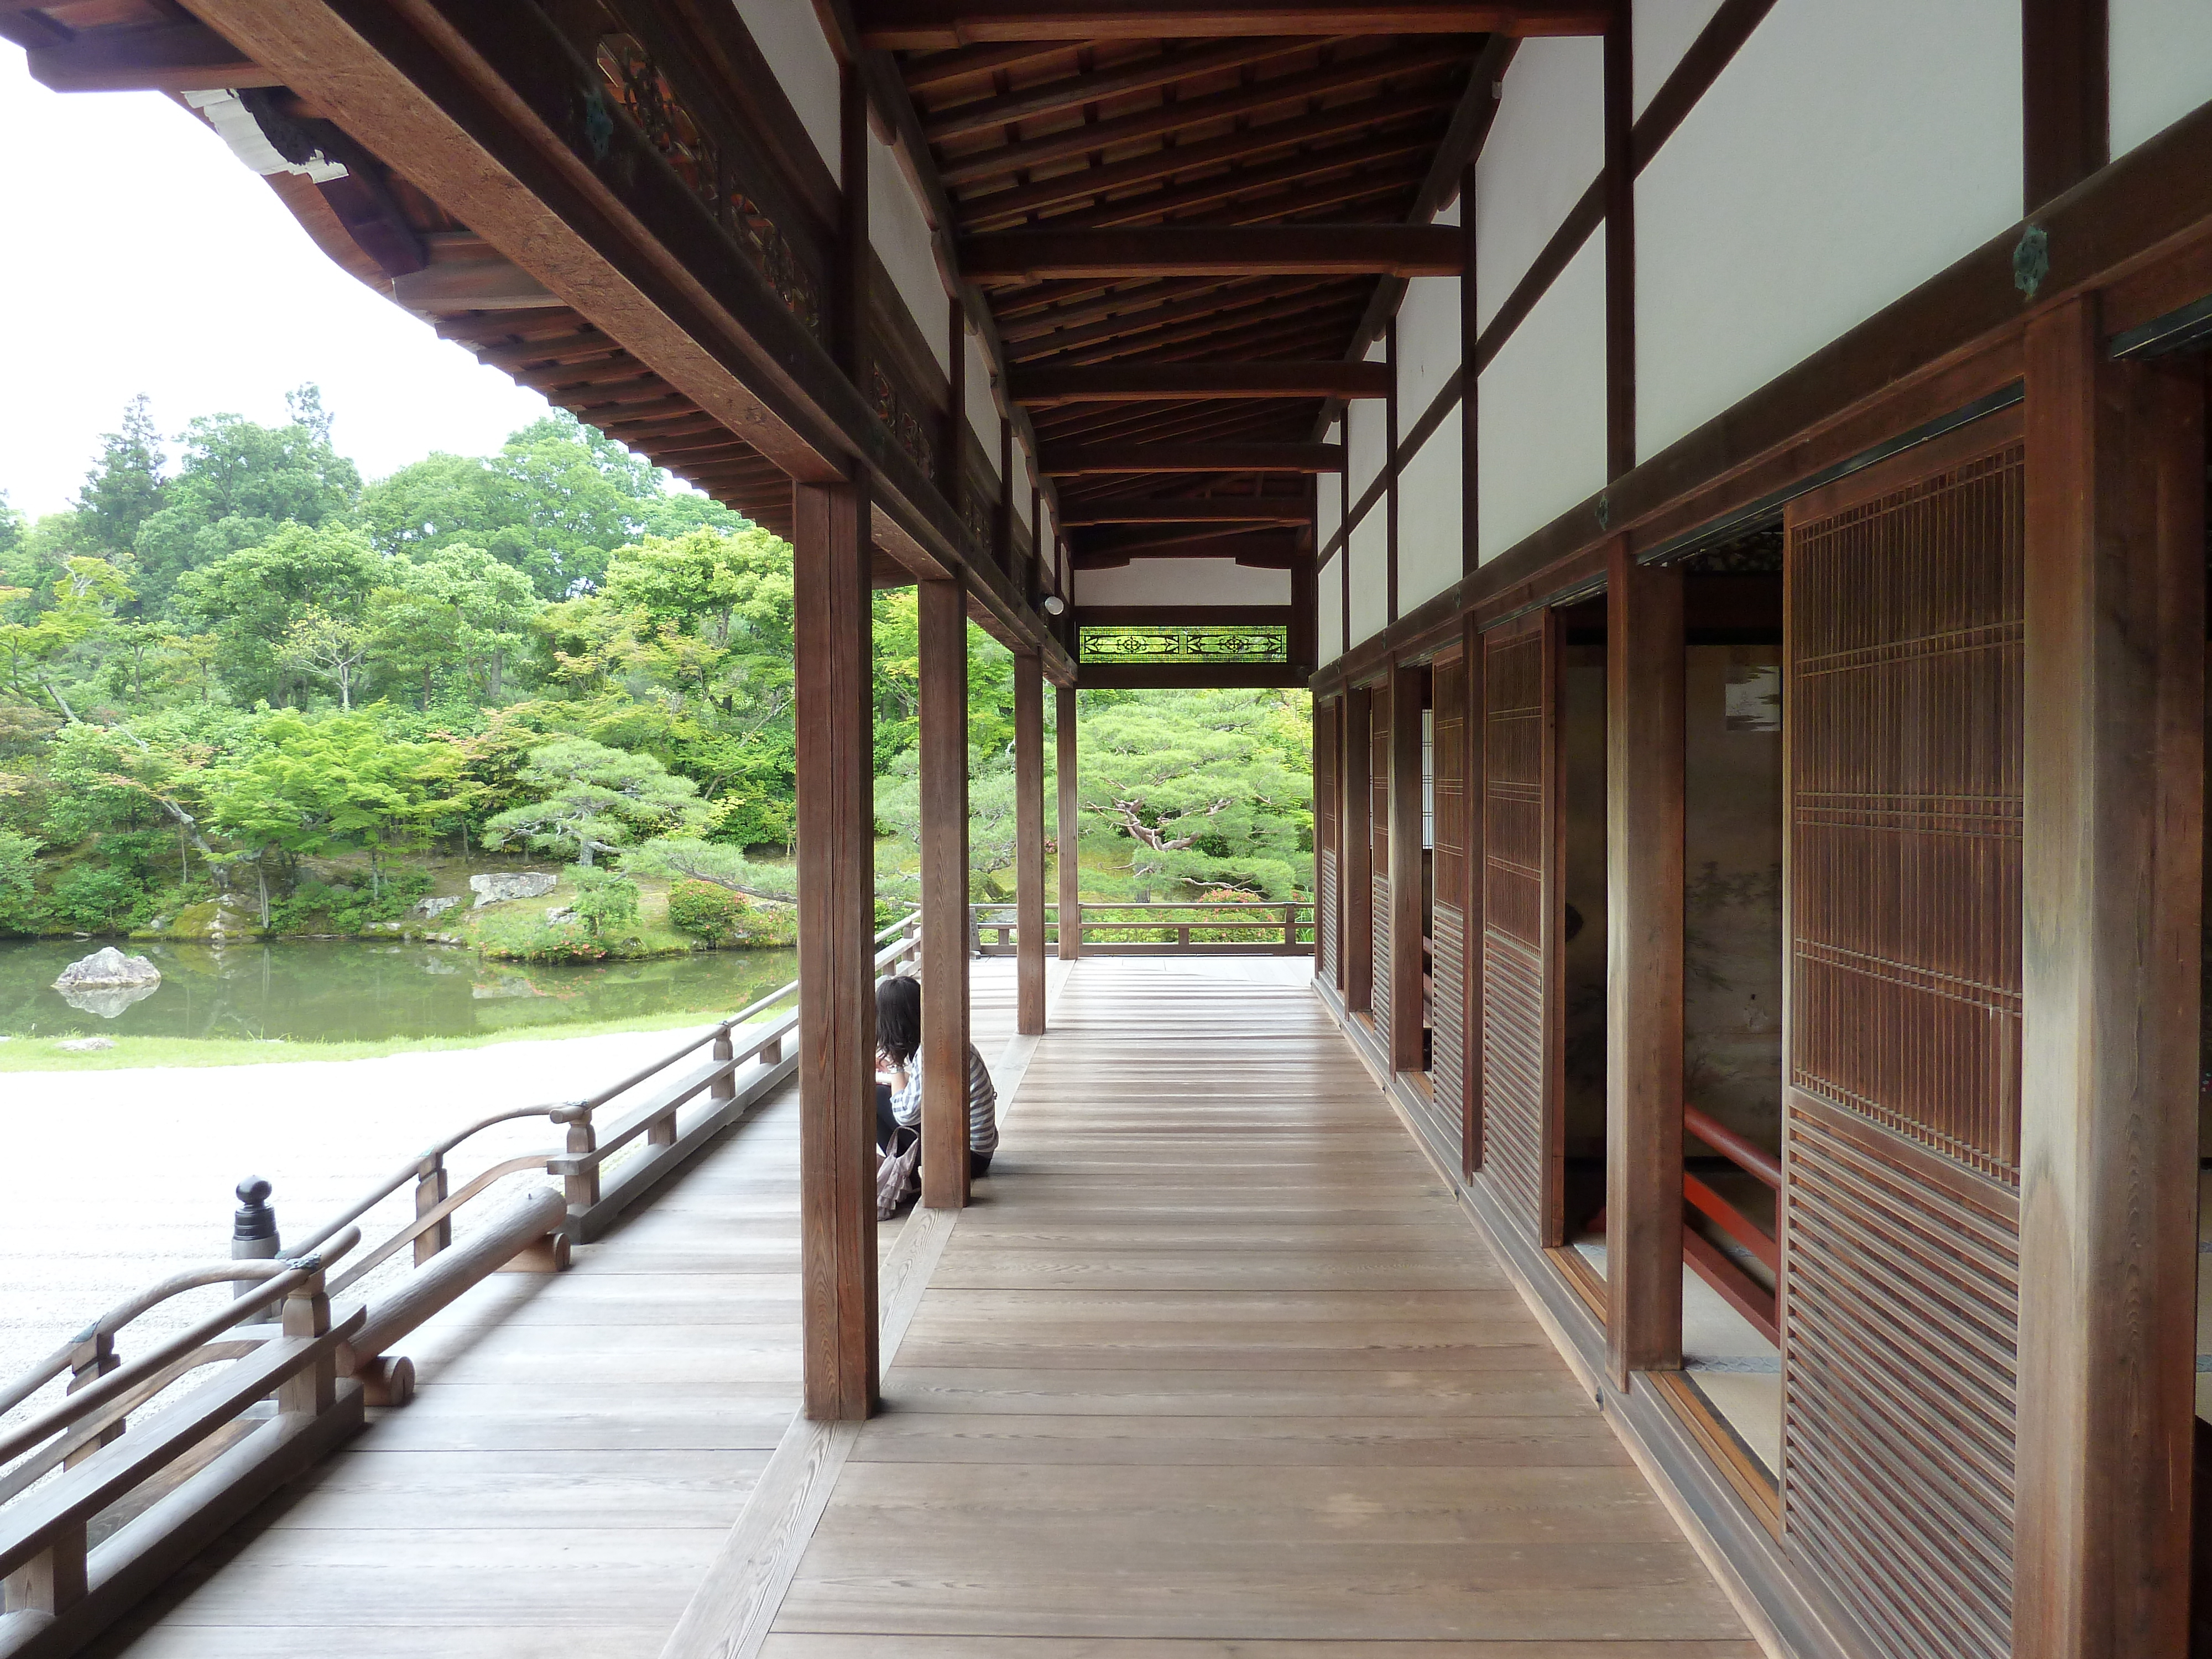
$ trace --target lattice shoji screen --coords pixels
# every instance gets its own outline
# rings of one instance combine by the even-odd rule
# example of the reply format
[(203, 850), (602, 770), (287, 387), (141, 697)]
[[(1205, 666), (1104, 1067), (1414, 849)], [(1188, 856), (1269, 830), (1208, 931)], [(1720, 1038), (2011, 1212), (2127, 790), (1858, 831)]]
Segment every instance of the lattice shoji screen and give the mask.
[(1555, 724), (1557, 628), (1549, 612), (1539, 612), (1483, 635), (1483, 743), (1481, 1085), (1485, 1168), (1495, 1177), (1501, 1196), (1540, 1241), (1545, 1231), (1552, 1157), (1559, 1141), (1551, 1122), (1558, 1096), (1558, 1032), (1551, 918), (1557, 878)]
[(1455, 1151), (1464, 1132), (1467, 1076), (1467, 799), (1466, 776), (1467, 662), (1457, 649), (1432, 664), (1433, 853), (1431, 1084), (1441, 1127)]
[(1372, 975), (1370, 1000), (1374, 1029), (1387, 1045), (1390, 1023), (1392, 991), (1389, 841), (1391, 710), (1387, 681), (1370, 698), (1370, 840), (1372, 898), (1371, 902)]
[(2021, 954), (2022, 459), (2015, 411), (1800, 501), (1788, 515), (1789, 893), (1783, 1510), (1785, 1547), (1857, 1614), (1881, 1651), (1920, 1659), (1997, 1659), (2011, 1651)]
[(1337, 913), (1339, 809), (1337, 799), (1339, 729), (1343, 707), (1340, 700), (1332, 699), (1316, 705), (1314, 714), (1313, 759), (1316, 861), (1316, 941), (1317, 973), (1322, 979), (1340, 988)]

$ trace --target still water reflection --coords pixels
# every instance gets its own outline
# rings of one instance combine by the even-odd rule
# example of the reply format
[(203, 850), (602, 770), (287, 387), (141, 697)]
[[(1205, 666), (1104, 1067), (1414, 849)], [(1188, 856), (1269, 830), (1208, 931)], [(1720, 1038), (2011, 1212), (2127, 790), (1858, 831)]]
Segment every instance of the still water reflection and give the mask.
[(125, 1032), (149, 1036), (345, 1041), (468, 1035), (586, 1021), (616, 1020), (673, 1012), (732, 1013), (796, 976), (796, 952), (791, 950), (715, 951), (643, 962), (550, 966), (483, 961), (468, 951), (432, 945), (302, 942), (211, 947), (178, 944), (131, 945), (124, 949), (151, 958), (164, 977), (150, 994), (80, 995), (76, 1007), (50, 987), (64, 966), (97, 947), (89, 941), (0, 943), (0, 1033), (53, 1035)]

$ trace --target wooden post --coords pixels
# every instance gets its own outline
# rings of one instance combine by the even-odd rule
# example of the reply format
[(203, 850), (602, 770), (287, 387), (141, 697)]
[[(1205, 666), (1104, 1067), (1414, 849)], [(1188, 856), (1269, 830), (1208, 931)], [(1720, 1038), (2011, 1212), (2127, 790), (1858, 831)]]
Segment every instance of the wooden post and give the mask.
[(1607, 479), (1617, 479), (1634, 469), (1636, 462), (1636, 331), (1635, 180), (1632, 46), (1634, 33), (1631, 0), (1615, 0), (1603, 40), (1602, 112), (1604, 160)]
[(1683, 572), (1680, 566), (1638, 567), (1622, 538), (1608, 547), (1607, 611), (1607, 1326), (1608, 1371), (1622, 1389), (1633, 1370), (1679, 1370), (1681, 1362), (1684, 951), (1684, 714), (1686, 659)]
[[(444, 1203), (449, 1195), (449, 1173), (441, 1156), (431, 1169), (419, 1171), (415, 1191), (415, 1210), (418, 1220)], [(414, 1240), (413, 1255), (416, 1264), (420, 1266), (452, 1244), (452, 1218), (448, 1215)]]
[(2021, 1659), (2106, 1659), (2183, 1652), (2187, 1645), (2194, 1372), (2204, 615), (2204, 435), (2201, 364), (2119, 364), (2105, 359), (2094, 299), (2079, 299), (2028, 323), (2026, 339), (2026, 528), (2021, 1240), (2014, 1651)]
[[(1385, 434), (1385, 596), (1386, 623), (1395, 623), (1400, 613), (1399, 527), (1400, 524), (1400, 429), (1399, 401), (1400, 372), (1396, 319), (1395, 314), (1384, 327), (1385, 361), (1389, 371), (1389, 388), (1384, 402)], [(1346, 535), (1347, 555), (1351, 538)]]
[(1079, 858), (1079, 820), (1077, 729), (1077, 690), (1072, 686), (1055, 687), (1055, 730), (1057, 799), (1059, 957), (1066, 961), (1079, 958), (1081, 953), (1080, 869)]
[(1487, 684), (1484, 639), (1474, 614), (1469, 613), (1462, 623), (1467, 689), (1463, 771), (1465, 792), (1463, 921), (1467, 941), (1466, 1006), (1462, 1013), (1465, 1036), (1462, 1175), (1470, 1181), (1483, 1164), (1483, 1085), (1485, 1058), (1485, 994), (1487, 817), (1489, 798), (1486, 780)]
[(920, 736), (923, 1006), (922, 1204), (932, 1209), (960, 1209), (969, 1198), (967, 1099), (969, 1031), (969, 936), (968, 646), (964, 594), (958, 580), (933, 580), (919, 583)]
[(872, 822), (870, 509), (865, 486), (793, 483), (793, 514), (800, 1150), (805, 1411), (814, 1421), (865, 1419), (879, 1397), (873, 1127)]
[[(279, 1384), (275, 1402), (280, 1413), (301, 1416), (319, 1416), (333, 1408), (337, 1396), (336, 1352), (327, 1351), (319, 1358)], [(324, 1275), (319, 1272), (310, 1274), (283, 1298), (281, 1331), (287, 1339), (320, 1337), (330, 1332), (330, 1310)]]
[[(1460, 301), (1462, 366), (1460, 403), (1461, 526), (1462, 574), (1472, 575), (1479, 569), (1480, 459), (1478, 346), (1480, 331), (1477, 277), (1477, 167), (1472, 161), (1462, 169), (1460, 205), (1462, 256)], [(1475, 674), (1480, 655), (1470, 659), (1470, 676)]]
[(1370, 688), (1350, 688), (1343, 699), (1345, 716), (1340, 754), (1340, 889), (1342, 895), (1342, 920), (1340, 946), (1344, 974), (1342, 988), (1346, 1011), (1357, 1012), (1370, 1009), (1373, 983), (1370, 740)]
[(1024, 1035), (1042, 1034), (1046, 1025), (1043, 872), (1042, 867), (1042, 677), (1041, 659), (1034, 653), (1018, 653), (1015, 657), (1015, 707), (1018, 1032)]
[(1395, 665), (1386, 691), (1392, 702), (1389, 782), (1389, 916), (1390, 962), (1376, 968), (1391, 974), (1390, 1030), (1384, 1035), (1393, 1071), (1424, 1070), (1423, 914), (1422, 849), (1422, 718), (1427, 670), (1420, 666)]

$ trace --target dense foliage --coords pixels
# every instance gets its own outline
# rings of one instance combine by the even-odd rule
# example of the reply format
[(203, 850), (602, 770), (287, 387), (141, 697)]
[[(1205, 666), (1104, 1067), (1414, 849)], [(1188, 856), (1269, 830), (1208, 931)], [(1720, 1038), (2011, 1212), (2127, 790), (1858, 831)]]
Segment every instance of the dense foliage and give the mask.
[[(706, 498), (671, 489), (665, 474), (563, 414), (535, 422), (489, 458), (435, 454), (367, 486), (332, 446), (330, 418), (312, 386), (295, 394), (283, 426), (206, 415), (166, 441), (141, 398), (125, 411), (70, 509), (27, 523), (0, 498), (0, 931), (123, 932), (222, 896), (262, 930), (283, 932), (312, 916), (343, 932), (390, 920), (428, 888), (422, 854), (507, 848), (579, 866), (574, 918), (547, 927), (546, 955), (599, 955), (635, 924), (638, 877), (672, 881), (671, 925), (707, 943), (745, 932), (745, 897), (788, 900), (793, 801), (792, 551), (784, 542)], [(1234, 891), (1279, 898), (1300, 890), (1311, 834), (1302, 694), (1085, 692), (1082, 852), (1086, 890), (1112, 897)], [(914, 889), (919, 659), (915, 593), (879, 593), (874, 619), (879, 885), (887, 902)], [(1012, 658), (970, 630), (972, 860), (977, 897), (1009, 894), (1013, 839)]]

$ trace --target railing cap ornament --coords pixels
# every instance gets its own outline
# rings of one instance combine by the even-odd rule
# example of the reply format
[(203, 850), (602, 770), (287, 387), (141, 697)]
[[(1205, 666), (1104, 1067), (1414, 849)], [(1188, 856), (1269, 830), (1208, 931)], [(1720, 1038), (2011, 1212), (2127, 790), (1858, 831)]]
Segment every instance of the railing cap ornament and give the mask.
[(234, 1213), (233, 1240), (242, 1242), (264, 1241), (276, 1237), (276, 1218), (266, 1201), (274, 1189), (265, 1179), (250, 1176), (238, 1184), (234, 1191), (241, 1204)]

